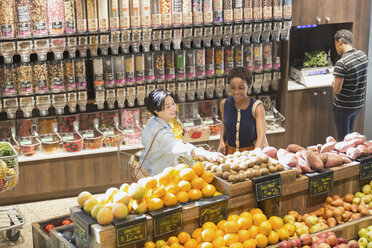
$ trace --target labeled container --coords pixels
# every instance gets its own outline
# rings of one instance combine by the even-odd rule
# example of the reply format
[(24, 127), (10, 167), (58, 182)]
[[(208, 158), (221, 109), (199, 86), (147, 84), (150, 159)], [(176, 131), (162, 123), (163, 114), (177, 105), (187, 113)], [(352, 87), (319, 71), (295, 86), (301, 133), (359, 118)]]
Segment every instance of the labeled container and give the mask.
[(159, 82), (163, 82), (165, 78), (165, 71), (164, 73), (165, 67), (165, 61), (164, 54), (162, 50), (155, 50), (154, 53), (154, 67), (155, 81), (161, 83)]
[(129, 4), (129, 0), (119, 0), (119, 15), (120, 29), (124, 30), (125, 29), (129, 29), (130, 27), (130, 13)]
[(86, 78), (86, 59), (84, 58), (79, 58), (75, 60), (75, 72), (77, 88), (79, 90), (86, 90), (87, 83)]
[(16, 36), (21, 38), (23, 37), (27, 37), (31, 36), (31, 1), (29, 0), (15, 0), (16, 6), (15, 11), (17, 19), (17, 31)]
[(114, 67), (113, 61), (113, 57), (110, 55), (102, 58), (103, 62), (104, 83), (106, 89), (107, 88), (114, 88), (115, 86)]
[(135, 79), (134, 62), (134, 55), (132, 54), (125, 54), (124, 57), (124, 63), (125, 81), (126, 85), (134, 85), (135, 83)]
[(22, 137), (18, 138), (18, 142), (20, 145), (20, 150), (24, 156), (33, 156), (40, 152), (41, 143), (40, 142), (38, 138), (34, 136), (25, 136), (27, 137)]
[(103, 134), (96, 129), (92, 130), (85, 130), (80, 132), (83, 138), (84, 149), (88, 150), (92, 150), (101, 148), (103, 143)]
[(49, 34), (52, 35), (60, 35), (64, 33), (65, 32), (64, 19), (64, 0), (47, 0), (48, 2), (48, 24)]
[(254, 43), (253, 46), (253, 71), (257, 73), (258, 73), (262, 72), (263, 68), (262, 45), (262, 43)]
[(65, 21), (65, 25), (66, 33), (75, 33), (76, 31), (75, 12), (75, 0), (64, 0), (64, 4), (65, 10), (64, 9)]
[(113, 57), (114, 71), (115, 83), (116, 87), (124, 87), (125, 85), (125, 81), (124, 62), (124, 56), (122, 55), (116, 55)]
[(245, 43), (243, 48), (244, 58), (244, 66), (247, 70), (252, 72), (253, 70), (253, 45), (249, 43)]
[(75, 3), (75, 7), (76, 25), (76, 29), (78, 33), (85, 33), (87, 30), (87, 1), (83, 0), (76, 0)]
[(91, 32), (97, 32), (98, 30), (98, 15), (97, 4), (97, 0), (87, 0), (87, 15), (88, 31)]
[(241, 23), (243, 20), (243, 12), (244, 14), (243, 5), (243, 0), (235, 0), (234, 3), (233, 15), (234, 23)]
[(172, 23), (172, 1), (170, 0), (160, 0), (160, 4), (161, 20), (161, 24), (163, 28), (166, 28), (171, 27)]
[(62, 138), (56, 133), (52, 133), (48, 134), (40, 135), (41, 147), (43, 152), (49, 154), (57, 153), (61, 152), (62, 148)]
[(119, 15), (119, 1), (121, 0), (110, 0), (109, 3), (109, 8), (110, 14), (109, 12), (110, 24), (110, 30), (115, 31), (115, 30), (119, 30), (120, 26)]
[(58, 118), (56, 117), (44, 117), (42, 118), (38, 118), (38, 124), (37, 128), (39, 135), (43, 135), (50, 134), (54, 132), (53, 125), (57, 125), (58, 127)]
[(104, 89), (104, 76), (103, 65), (103, 61), (102, 57), (94, 57), (93, 60), (93, 65), (94, 83), (94, 88), (99, 90)]
[(187, 26), (191, 26), (193, 21), (192, 14), (192, 0), (183, 0), (182, 3), (182, 13), (183, 25), (187, 27)]
[(204, 23), (205, 25), (209, 25), (213, 24), (213, 0), (204, 0), (203, 3), (203, 13)]
[(205, 55), (205, 51), (204, 47), (198, 46), (195, 50), (195, 64), (196, 76), (198, 79), (202, 79), (206, 76), (205, 69), (205, 59), (206, 61)]
[(212, 46), (206, 46), (205, 51), (205, 61), (206, 71), (206, 75), (208, 78), (212, 78), (213, 77), (215, 73), (214, 56), (214, 47)]
[(64, 70), (64, 76), (65, 84), (67, 91), (74, 91), (78, 88), (77, 87), (75, 79), (75, 71), (74, 60), (72, 59), (65, 59), (67, 60), (63, 60)]
[(202, 122), (204, 125), (208, 125), (210, 132), (210, 136), (216, 136), (220, 135), (221, 123), (222, 123), (220, 119), (209, 117), (204, 117), (206, 118), (202, 118)]
[(143, 84), (145, 80), (145, 70), (144, 59), (144, 55), (141, 51), (138, 52), (134, 54), (135, 68), (135, 80), (137, 84)]
[(209, 126), (204, 124), (202, 124), (200, 119), (184, 119), (186, 120), (182, 120), (183, 130), (183, 141), (186, 142), (191, 142), (204, 141), (209, 140), (210, 132)]
[(31, 10), (32, 30), (32, 35), (35, 37), (47, 36), (48, 34), (48, 30), (47, 19), (48, 9), (47, 0), (35, 0), (31, 1)]
[(230, 43), (230, 41), (228, 41), (225, 43), (224, 56), (224, 68), (225, 74), (228, 74), (231, 69), (234, 68), (234, 59), (233, 48)]
[(115, 121), (116, 118), (119, 118), (119, 112), (115, 110), (116, 111), (108, 111), (100, 112), (99, 117), (99, 122), (97, 126), (98, 129), (98, 125), (102, 128), (112, 128), (116, 126)]
[(50, 86), (50, 88), (53, 93), (58, 92), (64, 92), (65, 90), (64, 78), (63, 73), (63, 65), (62, 60), (54, 60), (48, 62), (48, 79)]
[(194, 49), (189, 46), (185, 50), (185, 55), (186, 73), (186, 77), (188, 80), (192, 80), (195, 79), (195, 53)]
[(116, 147), (120, 144), (119, 143), (123, 141), (123, 132), (121, 131), (117, 128), (104, 128), (99, 130), (103, 133), (103, 146), (106, 147)]
[(272, 20), (273, 16), (272, 12), (273, 8), (273, 3), (272, 1), (274, 0), (262, 0), (263, 19), (264, 21), (268, 21)]
[(213, 20), (215, 24), (222, 24), (224, 19), (223, 18), (223, 0), (214, 0), (213, 3)]
[(173, 0), (172, 3), (172, 21), (173, 27), (178, 27), (182, 26), (183, 22), (182, 5), (183, 0)]
[(227, 24), (232, 23), (234, 17), (233, 16), (233, 0), (224, 0), (224, 10), (223, 14), (224, 18), (224, 23)]
[(140, 28), (141, 24), (140, 4), (140, 0), (130, 0), (130, 19), (131, 27), (132, 29), (136, 29)]
[(48, 79), (48, 69), (47, 62), (45, 61), (36, 61), (32, 66), (32, 71), (33, 85), (34, 89), (37, 94), (45, 94), (49, 92), (50, 88), (50, 87)]
[(253, 21), (256, 22), (261, 22), (263, 18), (262, 15), (263, 15), (262, 0), (252, 0), (253, 2)]
[(141, 0), (140, 6), (141, 8), (141, 12), (140, 10), (141, 16), (141, 27), (143, 28), (147, 28), (151, 27), (151, 5), (153, 1), (154, 0)]
[(80, 114), (79, 120), (79, 130), (92, 130), (94, 127), (94, 120), (99, 118), (100, 114), (98, 113), (87, 113), (83, 114)]
[(281, 42), (273, 42), (273, 56), (272, 60), (273, 64), (273, 69), (280, 69), (281, 67)]
[(22, 62), (17, 65), (16, 72), (17, 77), (18, 93), (20, 95), (29, 95), (33, 94), (32, 75), (32, 70), (31, 66), (29, 62)]
[(176, 49), (175, 52), (175, 67), (176, 79), (181, 81), (185, 79), (186, 75), (185, 70), (185, 51), (182, 49)]
[(4, 0), (0, 1), (0, 38), (3, 39), (10, 39), (14, 37), (15, 35), (15, 22), (16, 18), (14, 14), (15, 2), (14, 0)]
[(74, 122), (79, 121), (79, 115), (67, 115), (65, 116), (60, 116), (58, 119), (58, 132), (61, 133), (70, 133), (75, 132), (74, 123)]
[(83, 139), (81, 135), (77, 132), (71, 132), (67, 133), (64, 133), (60, 134), (62, 138), (63, 148), (65, 152), (78, 152), (82, 150), (83, 146)]
[(144, 69), (145, 79), (146, 83), (151, 83), (153, 82), (155, 78), (154, 71), (154, 61), (153, 52), (148, 50), (144, 52)]
[(274, 20), (282, 20), (283, 16), (283, 9), (282, 4), (283, 6), (283, 0), (272, 0), (273, 10), (273, 16)]
[(193, 0), (193, 24), (196, 25), (203, 25), (203, 0)]
[(216, 41), (215, 52), (214, 60), (215, 68), (215, 72), (217, 76), (223, 76), (224, 74), (224, 48), (221, 44), (219, 40), (217, 43)]
[(97, 0), (98, 16), (98, 25), (99, 31), (105, 31), (109, 30), (109, 25), (108, 0)]
[(125, 127), (123, 130), (123, 137), (125, 144), (125, 145), (132, 146), (140, 145), (141, 143), (141, 138), (142, 130), (137, 127)]
[(264, 42), (263, 45), (263, 69), (266, 71), (271, 71), (273, 67), (272, 63), (272, 42)]
[(165, 77), (166, 81), (174, 81), (175, 77), (175, 68), (174, 55), (174, 51), (169, 49), (165, 50), (164, 54), (165, 60)]
[(233, 46), (234, 52), (234, 65), (236, 66), (243, 67), (243, 46), (240, 42), (239, 40), (234, 40), (234, 48)]
[(253, 18), (253, 12), (252, 1), (254, 0), (244, 0), (243, 5), (243, 13), (244, 11), (243, 18), (245, 23), (249, 23), (252, 22)]
[(2, 96), (7, 97), (16, 96), (18, 92), (18, 84), (16, 76), (15, 78), (16, 73), (15, 72), (14, 65), (12, 64), (4, 64), (3, 70), (2, 83), (2, 87), (1, 85), (2, 91)]
[(292, 20), (292, 0), (283, 0), (283, 19), (286, 20)]

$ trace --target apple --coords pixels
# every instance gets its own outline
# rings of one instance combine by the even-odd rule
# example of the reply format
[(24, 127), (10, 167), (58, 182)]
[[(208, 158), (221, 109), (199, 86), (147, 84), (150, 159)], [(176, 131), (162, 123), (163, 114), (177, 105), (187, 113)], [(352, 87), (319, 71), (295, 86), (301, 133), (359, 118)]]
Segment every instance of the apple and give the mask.
[(359, 246), (362, 247), (367, 247), (368, 243), (367, 239), (365, 237), (361, 237), (358, 241)]
[(361, 198), (364, 200), (365, 204), (369, 204), (371, 201), (371, 195), (367, 195)]
[(313, 240), (312, 239), (311, 235), (309, 234), (302, 234), (300, 237), (300, 239), (303, 245), (311, 245)]
[(301, 242), (299, 238), (292, 238), (294, 239), (290, 239), (289, 241), (291, 245), (292, 248), (297, 248), (295, 247), (300, 248), (301, 246)]
[(296, 232), (297, 236), (301, 236), (303, 234), (309, 233), (309, 228), (305, 225), (303, 225), (299, 227), (296, 229)]
[(283, 219), (284, 224), (288, 223), (295, 224), (295, 217), (292, 215), (285, 215)]
[(320, 248), (330, 248), (332, 247), (328, 244), (326, 243), (322, 243), (317, 247)]
[(327, 239), (328, 241), (330, 246), (334, 246), (338, 244), (338, 240), (336, 236), (334, 235), (330, 235), (330, 237), (329, 235)]
[(367, 228), (368, 233), (367, 231), (366, 237), (369, 243), (370, 242), (372, 241), (372, 231), (368, 231), (368, 230)]
[(305, 222), (306, 224), (310, 224), (312, 226), (318, 223), (318, 217), (312, 216), (310, 216), (306, 218)]
[(367, 195), (371, 193), (371, 186), (368, 184), (367, 184), (363, 186), (362, 191), (365, 195)]
[(343, 248), (350, 248), (347, 244), (341, 243), (343, 244), (340, 244), (334, 247)]
[(360, 198), (363, 196), (363, 193), (359, 192), (356, 192), (355, 195), (355, 197)]
[(367, 246), (367, 248), (372, 248), (372, 242), (369, 242)]
[(304, 246), (301, 247), (303, 248), (310, 248), (312, 247), (308, 245), (304, 245)]
[(348, 243), (347, 239), (343, 237), (339, 237), (338, 240), (338, 244), (347, 244)]
[(354, 204), (359, 205), (359, 202), (360, 204), (361, 199), (357, 197), (355, 197), (352, 202)]
[(328, 242), (327, 238), (319, 238), (321, 239), (317, 242), (322, 243), (329, 244), (329, 240)]
[(318, 236), (320, 239), (323, 238), (327, 239), (329, 235), (327, 234), (329, 233), (323, 232), (325, 233), (320, 233)]
[(289, 241), (286, 241), (284, 240), (280, 242), (278, 247), (281, 248), (291, 248), (292, 247)]
[(319, 241), (321, 239), (319, 237), (315, 236), (313, 237), (312, 238), (312, 243), (315, 243)]
[(333, 231), (330, 231), (328, 232), (327, 233), (329, 237), (331, 235), (336, 236), (336, 235)]
[(371, 225), (367, 227), (368, 232), (369, 231), (372, 231), (372, 225)]
[(372, 188), (372, 179), (369, 184)]
[(365, 228), (363, 228), (359, 230), (358, 234), (360, 238), (365, 237), (366, 237), (366, 236), (368, 232), (369, 231)]
[(359, 248), (359, 245), (357, 241), (355, 240), (351, 240), (346, 244), (351, 248)]

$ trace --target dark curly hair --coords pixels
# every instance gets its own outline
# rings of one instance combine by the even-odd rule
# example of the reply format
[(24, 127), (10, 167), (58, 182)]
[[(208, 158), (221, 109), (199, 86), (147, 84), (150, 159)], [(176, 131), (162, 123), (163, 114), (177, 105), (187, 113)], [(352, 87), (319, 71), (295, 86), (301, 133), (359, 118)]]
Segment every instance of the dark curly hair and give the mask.
[(173, 98), (172, 94), (169, 92), (165, 90), (161, 89), (154, 89), (149, 95), (146, 100), (146, 106), (147, 110), (153, 114), (154, 116), (158, 116), (157, 115), (155, 111), (161, 112), (160, 111), (164, 110), (164, 105), (165, 99), (168, 95), (172, 97)]
[(338, 31), (337, 32), (334, 37), (335, 40), (339, 40), (344, 43), (347, 44), (352, 44), (353, 40), (353, 35), (351, 31), (344, 29), (342, 29)]
[(233, 67), (235, 68), (231, 69), (227, 76), (227, 83), (230, 84), (231, 80), (234, 78), (240, 78), (246, 81), (247, 85), (250, 86), (252, 85), (252, 73), (245, 68), (243, 67)]

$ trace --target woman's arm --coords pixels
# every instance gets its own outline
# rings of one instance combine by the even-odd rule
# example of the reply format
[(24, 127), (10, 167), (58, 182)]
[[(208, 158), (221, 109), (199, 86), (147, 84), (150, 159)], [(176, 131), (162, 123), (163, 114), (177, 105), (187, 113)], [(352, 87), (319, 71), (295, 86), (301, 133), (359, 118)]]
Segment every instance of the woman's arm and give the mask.
[(224, 108), (225, 100), (226, 99), (222, 100), (220, 104), (221, 120), (222, 122), (220, 126), (220, 139), (219, 146), (217, 150), (219, 152), (226, 154), (225, 141), (225, 134), (224, 117)]
[(255, 120), (256, 124), (257, 138), (255, 145), (255, 148), (261, 148), (263, 147), (266, 131), (265, 113), (264, 108), (262, 104), (259, 104), (256, 109), (256, 116)]

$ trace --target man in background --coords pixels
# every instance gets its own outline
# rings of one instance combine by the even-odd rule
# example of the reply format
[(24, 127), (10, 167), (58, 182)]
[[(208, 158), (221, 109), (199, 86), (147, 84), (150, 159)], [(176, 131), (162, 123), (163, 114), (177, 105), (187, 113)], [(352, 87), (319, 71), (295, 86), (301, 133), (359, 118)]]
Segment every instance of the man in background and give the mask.
[(368, 59), (365, 53), (352, 47), (353, 37), (352, 33), (348, 30), (342, 29), (337, 32), (334, 37), (335, 41), (335, 46), (338, 54), (342, 56), (340, 60), (337, 61), (334, 67), (334, 73), (335, 79), (333, 83), (334, 99), (334, 118), (337, 130), (338, 140), (341, 142), (348, 133), (352, 133), (356, 119), (365, 104), (365, 97), (367, 78)]

